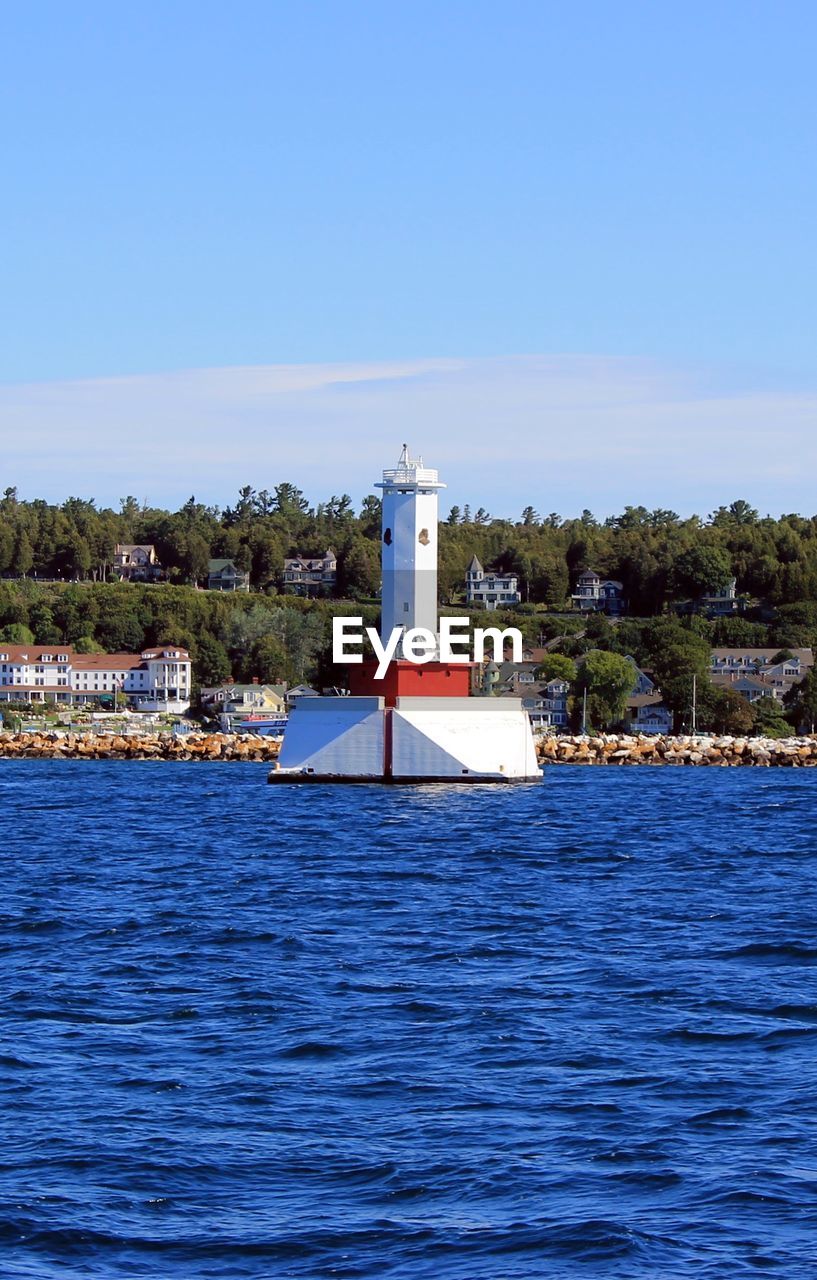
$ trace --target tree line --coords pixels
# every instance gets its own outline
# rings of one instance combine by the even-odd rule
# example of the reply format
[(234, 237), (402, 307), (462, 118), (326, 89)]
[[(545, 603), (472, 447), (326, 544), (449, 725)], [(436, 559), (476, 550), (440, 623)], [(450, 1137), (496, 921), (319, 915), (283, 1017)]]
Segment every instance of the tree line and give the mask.
[[(442, 602), (455, 602), (462, 596), (466, 566), (475, 553), (486, 567), (517, 574), (523, 603), (564, 610), (579, 571), (588, 568), (621, 582), (630, 615), (654, 617), (681, 600), (695, 600), (736, 578), (738, 594), (771, 607), (817, 600), (817, 518), (793, 514), (764, 518), (743, 499), (703, 517), (682, 518), (672, 510), (627, 506), (622, 514), (600, 521), (585, 509), (579, 517), (564, 519), (555, 512), (542, 516), (528, 505), (516, 521), (492, 517), (484, 508), (452, 507), (440, 528), (440, 587)], [(21, 500), (14, 488), (7, 488), (0, 502), (0, 577), (109, 581), (114, 575), (114, 549), (117, 543), (154, 544), (168, 582), (180, 584), (205, 583), (209, 558), (229, 558), (249, 574), (253, 589), (280, 588), (285, 556), (319, 556), (331, 545), (338, 557), (337, 598), (370, 599), (376, 595), (380, 576), (380, 498), (366, 495), (356, 512), (348, 494), (313, 505), (295, 485), (286, 481), (268, 490), (243, 486), (234, 504), (221, 509), (190, 499), (176, 512), (149, 507), (130, 496), (121, 499), (118, 510), (97, 506), (94, 500), (70, 497), (60, 504)]]
[[(380, 499), (369, 494), (356, 512), (348, 494), (312, 506), (296, 486), (285, 482), (268, 491), (242, 488), (234, 505), (221, 510), (189, 499), (176, 513), (148, 507), (127, 496), (116, 511), (73, 497), (58, 505), (20, 499), (14, 489), (6, 489), (0, 507), (0, 638), (72, 644), (78, 649), (133, 650), (164, 640), (183, 644), (191, 651), (197, 683), (208, 686), (228, 677), (335, 685), (341, 676), (331, 666), (331, 617), (339, 611), (362, 613), (368, 626), (377, 622), (380, 573)], [(494, 617), (519, 628), (533, 645), (555, 640), (562, 655), (575, 660), (593, 652), (627, 655), (649, 668), (679, 722), (688, 718), (693, 674), (699, 681), (699, 723), (704, 727), (739, 722), (738, 704), (707, 683), (709, 650), (716, 645), (786, 649), (817, 645), (817, 517), (762, 517), (743, 500), (703, 517), (682, 518), (671, 511), (628, 506), (621, 515), (600, 521), (587, 510), (572, 520), (526, 508), (517, 521), (492, 518), (486, 510), (452, 507), (440, 527), (440, 593), (443, 608), (462, 614), (465, 569), (475, 553), (485, 566), (518, 574), (523, 604)], [(337, 601), (304, 600), (284, 594), (281, 576), (285, 555), (318, 556), (331, 544), (338, 556)], [(622, 583), (630, 614), (615, 625), (602, 616), (583, 617), (569, 612), (569, 595), (577, 574), (587, 567)], [(168, 579), (159, 587), (113, 582), (113, 547), (122, 543), (153, 543)], [(252, 594), (232, 596), (189, 589), (206, 580), (208, 558), (230, 558), (251, 574)], [(695, 606), (701, 597), (724, 586), (734, 576), (747, 605), (741, 616), (710, 620)], [(619, 703), (597, 684), (589, 696), (591, 720), (599, 726), (615, 719)]]

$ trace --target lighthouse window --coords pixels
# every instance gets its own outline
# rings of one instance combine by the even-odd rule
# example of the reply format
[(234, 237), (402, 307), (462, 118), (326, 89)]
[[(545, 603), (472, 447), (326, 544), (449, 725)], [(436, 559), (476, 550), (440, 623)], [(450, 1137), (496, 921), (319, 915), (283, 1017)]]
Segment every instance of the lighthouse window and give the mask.
[(387, 528), (384, 533), (383, 538), (385, 545), (389, 546), (392, 542), (392, 536), (391, 529)]
[(410, 602), (404, 602), (403, 609), (404, 613), (408, 613), (410, 608), (409, 603)]

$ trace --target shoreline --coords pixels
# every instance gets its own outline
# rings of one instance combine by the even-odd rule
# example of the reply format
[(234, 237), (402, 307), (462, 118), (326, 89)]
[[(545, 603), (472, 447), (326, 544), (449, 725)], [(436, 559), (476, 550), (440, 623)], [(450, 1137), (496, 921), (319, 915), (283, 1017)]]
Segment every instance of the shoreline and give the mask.
[(594, 737), (573, 736), (543, 737), (537, 741), (537, 757), (542, 765), (581, 764), (600, 766), (638, 766), (779, 767), (817, 767), (817, 737), (793, 737), (782, 739), (739, 737), (724, 735), (640, 736), (619, 734)]
[(131, 733), (23, 732), (1, 731), (0, 736), (0, 759), (72, 759), (163, 760), (248, 761), (269, 763), (277, 759), (280, 746), (280, 740), (252, 734), (194, 733), (175, 736), (169, 733)]
[[(788, 767), (817, 767), (817, 737), (794, 737), (783, 739), (735, 737), (726, 735), (672, 736), (600, 735), (596, 737), (570, 736), (542, 736), (536, 739), (537, 758), (541, 766), (572, 764), (605, 767), (625, 766)], [(169, 733), (19, 732), (4, 730), (0, 732), (0, 759), (85, 759), (209, 761), (273, 763), (278, 758), (281, 740), (252, 734), (197, 733), (175, 736)]]

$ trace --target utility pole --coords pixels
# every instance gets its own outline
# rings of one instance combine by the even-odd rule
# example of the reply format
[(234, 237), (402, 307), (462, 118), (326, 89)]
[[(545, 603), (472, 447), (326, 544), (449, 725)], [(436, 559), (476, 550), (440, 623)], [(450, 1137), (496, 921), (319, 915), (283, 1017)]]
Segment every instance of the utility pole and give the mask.
[(582, 731), (582, 736), (586, 736), (587, 730), (587, 687), (584, 688), (583, 695)]
[(696, 736), (696, 731), (697, 725), (696, 721), (697, 707), (697, 676), (693, 673), (692, 682), (692, 736)]

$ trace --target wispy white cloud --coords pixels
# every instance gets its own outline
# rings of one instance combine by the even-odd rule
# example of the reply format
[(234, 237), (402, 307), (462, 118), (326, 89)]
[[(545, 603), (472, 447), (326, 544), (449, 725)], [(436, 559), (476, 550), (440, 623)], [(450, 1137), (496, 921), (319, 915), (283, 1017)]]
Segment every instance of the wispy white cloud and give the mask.
[(1, 485), (16, 484), (23, 495), (59, 499), (73, 493), (113, 504), (125, 493), (175, 507), (193, 492), (200, 500), (226, 505), (244, 483), (267, 489), (283, 479), (294, 481), (316, 502), (332, 493), (349, 492), (359, 501), (406, 439), (449, 483), (446, 501), (486, 506), (492, 513), (514, 516), (529, 502), (541, 510), (572, 514), (587, 506), (604, 516), (630, 503), (705, 513), (717, 504), (743, 495), (764, 511), (817, 510), (811, 479), (817, 470), (817, 392), (790, 393), (712, 385), (711, 372), (679, 371), (642, 360), (588, 356), (530, 356), (526, 357), (207, 369), (128, 377), (0, 386), (0, 432), (3, 450)]

